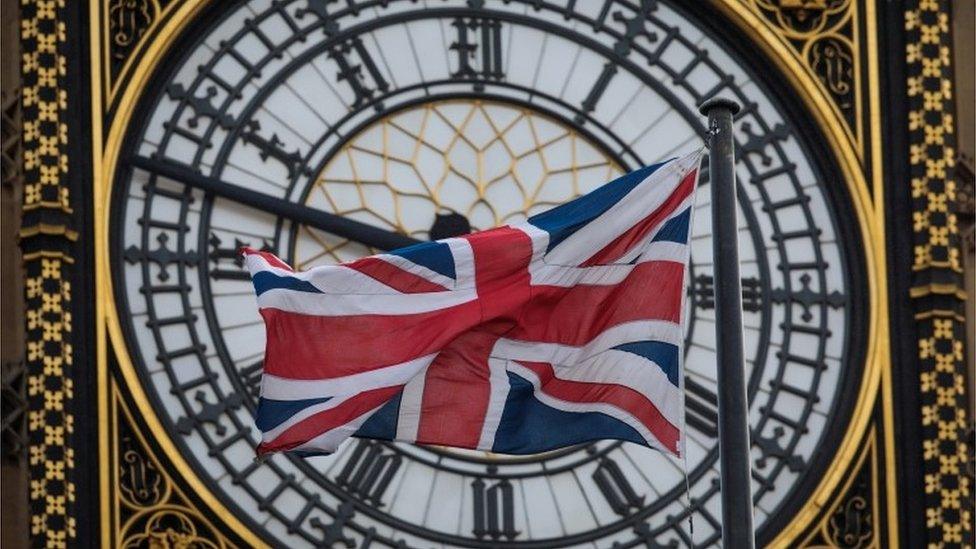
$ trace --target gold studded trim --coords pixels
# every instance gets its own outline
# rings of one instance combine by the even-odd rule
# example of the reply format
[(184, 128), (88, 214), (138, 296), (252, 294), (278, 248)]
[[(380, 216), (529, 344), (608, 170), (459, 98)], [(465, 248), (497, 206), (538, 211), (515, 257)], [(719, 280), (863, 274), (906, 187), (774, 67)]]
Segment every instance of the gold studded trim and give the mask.
[(972, 448), (966, 434), (967, 418), (967, 386), (964, 348), (967, 330), (963, 309), (967, 295), (962, 286), (961, 243), (957, 217), (960, 198), (952, 176), (955, 157), (954, 98), (948, 0), (922, 0), (911, 3), (905, 14), (909, 149), (909, 158), (913, 207), (914, 254), (912, 268), (915, 278), (910, 294), (916, 305), (921, 412), (923, 473), (926, 535), (930, 546), (973, 546), (972, 515), (961, 503), (972, 497), (970, 482), (962, 468)]
[(26, 367), (27, 371), (30, 532), (35, 544), (51, 547), (67, 547), (76, 538), (73, 435), (74, 431), (72, 370), (73, 366), (72, 333), (72, 294), (71, 281), (73, 260), (61, 244), (77, 239), (77, 234), (66, 227), (41, 221), (44, 216), (72, 215), (68, 181), (68, 144), (66, 72), (65, 0), (21, 0), (21, 67), (23, 83), (23, 157), (25, 225), (21, 232), (25, 273)]

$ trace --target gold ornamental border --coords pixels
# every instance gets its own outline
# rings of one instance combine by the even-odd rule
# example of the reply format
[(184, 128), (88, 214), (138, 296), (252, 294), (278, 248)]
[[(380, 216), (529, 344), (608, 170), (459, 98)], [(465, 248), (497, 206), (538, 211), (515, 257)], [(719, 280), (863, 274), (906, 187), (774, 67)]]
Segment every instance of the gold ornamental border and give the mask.
[[(889, 342), (885, 234), (883, 187), (877, 36), (877, 17), (875, 1), (865, 1), (866, 22), (872, 173), (872, 181), (868, 181), (857, 153), (857, 144), (853, 142), (844, 122), (838, 115), (831, 100), (823, 94), (820, 81), (767, 22), (737, 0), (712, 0), (713, 4), (751, 37), (771, 58), (780, 71), (797, 91), (825, 137), (845, 177), (865, 244), (866, 277), (868, 282), (869, 310), (867, 340), (868, 344), (861, 387), (849, 426), (823, 479), (789, 525), (770, 543), (771, 547), (790, 547), (828, 505), (831, 497), (854, 461), (871, 420), (879, 390), (883, 398), (884, 446), (887, 494), (897, 494), (894, 452), (892, 386)], [(890, 496), (887, 500), (888, 536), (889, 547), (898, 548), (896, 498)]]
[[(769, 56), (799, 95), (834, 153), (848, 187), (865, 248), (865, 267), (870, 307), (864, 373), (852, 418), (834, 459), (819, 485), (791, 522), (771, 543), (772, 547), (790, 546), (830, 504), (829, 500), (858, 456), (859, 446), (868, 429), (880, 388), (883, 399), (887, 493), (895, 494), (894, 444), (888, 330), (887, 280), (885, 270), (884, 221), (882, 203), (879, 97), (875, 2), (866, 1), (872, 164), (873, 181), (868, 182), (858, 158), (857, 146), (816, 77), (766, 22), (740, 0), (712, 0), (712, 5), (746, 33)], [(93, 109), (92, 122), (94, 175), (97, 350), (99, 405), (99, 448), (107, 450), (110, 390), (107, 357), (110, 344), (137, 409), (152, 432), (165, 432), (150, 403), (126, 349), (110, 276), (109, 243), (110, 196), (125, 132), (143, 90), (157, 66), (184, 27), (211, 0), (190, 0), (179, 5), (138, 56), (138, 62), (131, 67), (129, 84), (115, 95), (118, 108), (103, 143), (103, 113)], [(239, 520), (208, 488), (167, 436), (157, 439), (164, 456), (209, 509), (250, 546), (263, 547), (265, 543)], [(93, 74), (92, 85), (93, 106), (104, 105), (102, 42), (102, 25), (91, 25), (90, 51)], [(110, 543), (111, 513), (110, 456), (100, 456), (100, 472), (102, 544), (107, 548)], [(895, 498), (889, 497), (887, 506), (890, 547), (897, 547), (897, 528)], [(101, 21), (100, 2), (91, 2), (90, 19)]]

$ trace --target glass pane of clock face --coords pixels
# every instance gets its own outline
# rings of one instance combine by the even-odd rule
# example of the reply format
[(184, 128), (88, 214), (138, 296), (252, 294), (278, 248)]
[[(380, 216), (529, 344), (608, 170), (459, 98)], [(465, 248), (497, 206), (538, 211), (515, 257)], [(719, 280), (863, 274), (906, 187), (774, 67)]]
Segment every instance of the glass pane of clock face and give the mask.
[(736, 122), (739, 225), (756, 521), (761, 528), (782, 527), (828, 463), (821, 450), (843, 432), (862, 342), (853, 338), (861, 313), (849, 291), (861, 275), (856, 229), (839, 182), (787, 119), (761, 79), (686, 13), (668, 3), (471, 1), (316, 2), (268, 0), (221, 7), (178, 43), (144, 98), (127, 140), (128, 155), (185, 165), (199, 177), (166, 177), (149, 163), (122, 165), (112, 193), (114, 296), (130, 359), (166, 431), (219, 499), (269, 543), (286, 546), (430, 546), (715, 544), (719, 534), (716, 372), (710, 214), (707, 172), (697, 193), (686, 317), (687, 468), (690, 494), (685, 494), (684, 463), (634, 444), (607, 441), (524, 458), (365, 440), (348, 441), (335, 455), (309, 458), (277, 455), (263, 463), (253, 461), (259, 434), (252, 422), (266, 337), (249, 281), (235, 253), (242, 244), (271, 250), (300, 268), (345, 261), (380, 251), (355, 234), (340, 236), (296, 221), (288, 206), (299, 205), (421, 240), (513, 223), (595, 188), (625, 171), (698, 149), (705, 131), (696, 104), (721, 92), (745, 105)]

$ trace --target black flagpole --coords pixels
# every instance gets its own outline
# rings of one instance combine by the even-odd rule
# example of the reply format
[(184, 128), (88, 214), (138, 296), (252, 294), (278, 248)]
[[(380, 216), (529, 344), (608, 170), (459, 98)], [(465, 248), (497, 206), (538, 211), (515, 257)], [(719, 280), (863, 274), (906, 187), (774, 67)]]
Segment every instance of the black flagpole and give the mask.
[(737, 215), (732, 118), (739, 110), (739, 105), (730, 99), (714, 98), (701, 105), (700, 112), (708, 117), (709, 131), (709, 168), (711, 191), (715, 310), (716, 320), (719, 443), (722, 509), (722, 538), (725, 549), (754, 549), (749, 422), (744, 363), (742, 317), (742, 296), (739, 272)]

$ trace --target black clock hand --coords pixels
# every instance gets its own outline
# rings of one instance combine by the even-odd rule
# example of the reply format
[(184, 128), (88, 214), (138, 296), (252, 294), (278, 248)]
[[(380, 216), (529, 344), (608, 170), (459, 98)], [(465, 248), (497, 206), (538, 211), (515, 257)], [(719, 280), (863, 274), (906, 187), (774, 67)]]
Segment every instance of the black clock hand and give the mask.
[(251, 190), (203, 175), (182, 164), (134, 155), (128, 160), (132, 166), (172, 179), (184, 184), (290, 220), (359, 242), (365, 245), (382, 250), (390, 250), (417, 244), (420, 240), (337, 215), (298, 204), (263, 193)]

